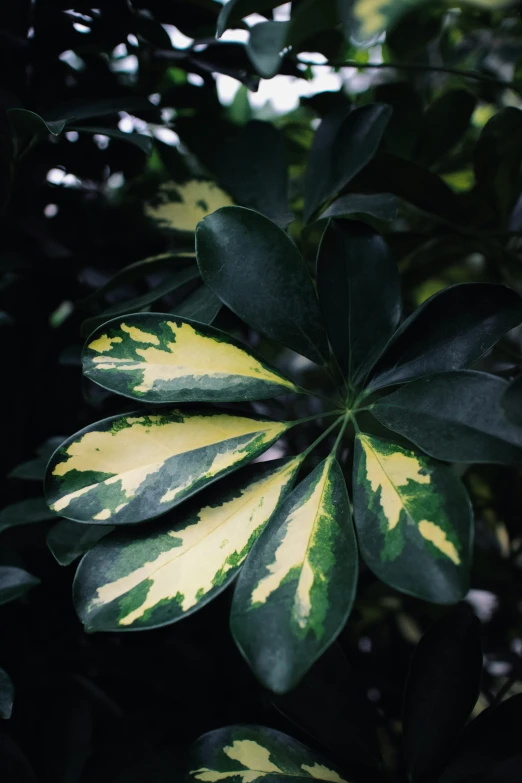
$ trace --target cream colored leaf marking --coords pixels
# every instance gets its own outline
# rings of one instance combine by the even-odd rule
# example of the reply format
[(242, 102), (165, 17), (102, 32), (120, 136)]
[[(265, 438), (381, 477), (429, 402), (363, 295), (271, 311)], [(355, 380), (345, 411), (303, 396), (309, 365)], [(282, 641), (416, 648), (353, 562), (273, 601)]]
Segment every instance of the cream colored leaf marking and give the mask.
[[(258, 778), (269, 774), (276, 773), (289, 777), (302, 777), (298, 774), (285, 772), (270, 761), (270, 750), (252, 740), (240, 740), (233, 742), (232, 746), (226, 746), (223, 750), (227, 756), (243, 765), (244, 769), (220, 772), (206, 768), (201, 768), (190, 772), (196, 779), (211, 783), (231, 777), (241, 777), (244, 783), (251, 783)], [(336, 772), (315, 762), (312, 767), (302, 763), (301, 768), (314, 779), (329, 781), (333, 783), (349, 783)]]
[(291, 570), (298, 567), (300, 572), (296, 588), (292, 615), (301, 629), (306, 628), (311, 609), (311, 593), (315, 576), (314, 571), (308, 559), (308, 552), (313, 547), (316, 524), (323, 504), (323, 497), (326, 486), (330, 463), (329, 459), (325, 464), (324, 470), (308, 500), (293, 510), (289, 516), (283, 538), (275, 553), (273, 562), (268, 565), (269, 573), (258, 582), (251, 595), (251, 605), (262, 604), (278, 589)]
[(313, 778), (326, 781), (330, 781), (333, 783), (347, 783), (337, 772), (315, 762), (313, 766), (301, 765), (302, 769), (309, 773)]
[(394, 529), (399, 521), (401, 512), (404, 508), (404, 500), (397, 487), (406, 487), (410, 481), (420, 484), (429, 484), (431, 480), (429, 475), (421, 474), (422, 467), (416, 458), (398, 450), (392, 455), (379, 454), (366, 436), (360, 435), (360, 441), (366, 456), (366, 468), (367, 478), (375, 494), (381, 489), (380, 502), (385, 516), (388, 522), (388, 530)]
[(444, 531), (435, 524), (426, 520), (424, 520), (419, 523), (419, 530), (421, 534), (426, 540), (430, 541), (433, 545), (450, 558), (455, 565), (459, 565), (461, 561), (457, 550), (453, 543), (449, 541)]
[[(173, 182), (164, 183), (160, 188), (159, 195), (161, 203), (155, 206), (149, 204), (145, 210), (146, 215), (155, 220), (161, 228), (170, 228), (185, 231), (195, 231), (198, 222), (208, 215), (221, 207), (235, 205), (229, 195), (212, 182), (206, 181), (193, 180), (179, 185)], [(171, 201), (168, 193), (174, 189), (182, 201)]]
[[(372, 446), (371, 439), (364, 435), (358, 435), (366, 456), (366, 473), (373, 492), (377, 493), (380, 489), (380, 502), (384, 515), (388, 522), (388, 531), (394, 530), (399, 521), (401, 512), (403, 508), (411, 518), (405, 493), (401, 493), (400, 488), (407, 487), (410, 481), (415, 484), (431, 484), (431, 476), (419, 472), (424, 468), (415, 456), (410, 456), (397, 446), (395, 452), (391, 455), (378, 452), (378, 448), (374, 441)], [(417, 525), (419, 532), (424, 539), (430, 542), (457, 565), (461, 562), (457, 549), (452, 542), (448, 540), (446, 533), (436, 523), (426, 520), (422, 520)]]
[[(112, 338), (105, 334), (104, 334), (89, 344), (88, 347), (92, 350), (101, 353), (111, 350), (113, 343), (122, 343), (122, 338), (117, 336)], [(104, 358), (102, 360), (106, 361)]]
[(235, 740), (232, 745), (223, 748), (224, 753), (233, 760), (243, 765), (244, 769), (220, 772), (206, 768), (190, 771), (195, 778), (210, 783), (232, 777), (241, 777), (244, 783), (250, 783), (260, 777), (273, 773), (284, 774), (282, 770), (270, 761), (270, 751), (253, 740)]
[(158, 346), (160, 342), (158, 337), (154, 334), (147, 332), (143, 331), (136, 327), (130, 326), (122, 322), (120, 325), (121, 330), (129, 335), (130, 338), (134, 341), (142, 343), (151, 343)]
[(53, 510), (60, 511), (67, 507), (72, 500), (99, 484), (113, 484), (120, 480), (123, 493), (130, 499), (149, 475), (160, 470), (166, 460), (174, 456), (245, 435), (251, 434), (255, 438), (262, 434), (267, 441), (286, 431), (286, 423), (262, 422), (245, 418), (222, 415), (213, 416), (191, 416), (180, 422), (172, 422), (154, 426), (162, 418), (156, 415), (150, 416), (151, 428), (146, 428), (140, 423), (144, 419), (128, 417), (126, 421), (131, 425), (115, 432), (108, 431), (90, 432), (68, 446), (66, 453), (69, 458), (57, 464), (52, 471), (54, 476), (64, 476), (71, 471), (90, 471), (113, 474), (110, 478), (65, 495), (52, 505)]
[(197, 521), (182, 530), (171, 530), (168, 535), (181, 541), (180, 546), (163, 553), (126, 576), (101, 586), (91, 604), (90, 609), (110, 603), (148, 579), (152, 583), (140, 606), (119, 618), (119, 625), (129, 626), (162, 601), (172, 599), (179, 595), (183, 596), (181, 607), (184, 612), (196, 605), (214, 586), (213, 581), (219, 572), (225, 573), (235, 566), (226, 562), (231, 556), (238, 555), (245, 549), (252, 534), (265, 524), (277, 506), (283, 489), (293, 476), (301, 461), (297, 458), (276, 472), (249, 485), (240, 496), (218, 507), (204, 507), (199, 511)]
[[(98, 369), (139, 370), (143, 373), (140, 383), (134, 386), (134, 392), (146, 392), (152, 389), (155, 382), (172, 380), (189, 376), (200, 378), (224, 377), (232, 375), (274, 383), (295, 391), (295, 386), (283, 377), (269, 369), (256, 359), (240, 348), (201, 334), (188, 323), (179, 324), (169, 321), (165, 322), (175, 335), (175, 340), (166, 344), (164, 349), (153, 348), (136, 348), (136, 353), (143, 357), (143, 362), (126, 359), (115, 359), (108, 362), (106, 357), (94, 357), (93, 362), (98, 365)], [(128, 326), (122, 323), (121, 328), (135, 339)], [(159, 340), (146, 340), (159, 345)]]

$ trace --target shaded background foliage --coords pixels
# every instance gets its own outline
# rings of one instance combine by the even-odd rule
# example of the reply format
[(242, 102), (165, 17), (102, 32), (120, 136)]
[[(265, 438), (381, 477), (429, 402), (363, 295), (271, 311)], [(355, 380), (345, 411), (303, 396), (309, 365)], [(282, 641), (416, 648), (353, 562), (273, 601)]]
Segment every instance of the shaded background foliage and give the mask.
[[(128, 264), (167, 251), (178, 254), (194, 252), (191, 233), (162, 232), (147, 218), (143, 205), (156, 196), (160, 183), (203, 177), (217, 182), (237, 203), (257, 209), (288, 229), (311, 264), (322, 226), (303, 224), (304, 170), (317, 126), (336, 127), (349, 106), (379, 101), (394, 108), (376, 157), (342, 190), (342, 194), (390, 193), (398, 199), (398, 216), (392, 221), (364, 217), (385, 234), (400, 268), (407, 311), (447, 284), (466, 281), (504, 282), (521, 291), (522, 27), (518, 5), (496, 13), (468, 6), (456, 10), (436, 3), (414, 9), (368, 49), (349, 43), (336, 14), (327, 24), (326, 3), (293, 2), (292, 16), (302, 9), (304, 21), (287, 56), (268, 65), (280, 72), (271, 83), (302, 97), (296, 107), (283, 113), (248, 100), (268, 66), (252, 56), (252, 43), (214, 38), (220, 5), (212, 0), (152, 1), (99, 0), (95, 10), (88, 2), (5, 0), (0, 11), (0, 70), (1, 332), (4, 404), (0, 565), (21, 566), (40, 580), (39, 587), (0, 608), (0, 663), (17, 685), (13, 718), (2, 730), (0, 752), (10, 781), (175, 780), (181, 777), (186, 746), (203, 732), (233, 722), (262, 723), (287, 732), (323, 750), (362, 780), (405, 779), (405, 761), (398, 746), (404, 685), (412, 651), (425, 629), (447, 610), (393, 592), (362, 567), (355, 611), (339, 640), (291, 695), (276, 698), (260, 689), (223, 627), (230, 606), (230, 590), (180, 624), (143, 634), (86, 635), (73, 611), (70, 589), (74, 568), (60, 568), (45, 544), (48, 529), (39, 482), (48, 456), (59, 440), (96, 419), (121, 411), (121, 402), (80, 376), (79, 361), (83, 321), (119, 300), (125, 301), (165, 285), (165, 269), (128, 283), (102, 302), (86, 298)], [(476, 712), (519, 691), (522, 676), (520, 482), (518, 469), (485, 465), (461, 469), (476, 511), (476, 540), (470, 602), (483, 623), (484, 675)], [(251, 343), (284, 370), (299, 371), (296, 358), (251, 333), (224, 308), (214, 323)], [(519, 333), (513, 333), (483, 360), (482, 367), (511, 379), (522, 369)], [(25, 108), (51, 121), (75, 117), (59, 136), (42, 129), (36, 141), (6, 109)], [(276, 416), (306, 415), (313, 403), (284, 401), (255, 406)], [(198, 283), (192, 282), (159, 298), (154, 310), (175, 311)], [(313, 80), (329, 66), (314, 64), (319, 53), (335, 67), (350, 61), (350, 69), (328, 70), (335, 88), (314, 93)], [(225, 75), (241, 85), (232, 102), (220, 101), (215, 81)], [(298, 431), (286, 445), (291, 454), (311, 439)], [(311, 386), (323, 383), (318, 370), (301, 367)], [(110, 133), (142, 133), (139, 147)], [(29, 500), (35, 503), (12, 509), (11, 504)]]

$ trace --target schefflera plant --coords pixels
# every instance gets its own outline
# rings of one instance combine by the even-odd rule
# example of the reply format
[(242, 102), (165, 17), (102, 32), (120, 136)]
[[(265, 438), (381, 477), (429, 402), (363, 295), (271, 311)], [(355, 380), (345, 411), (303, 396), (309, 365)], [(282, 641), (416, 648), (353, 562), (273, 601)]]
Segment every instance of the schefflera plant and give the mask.
[[(399, 274), (384, 239), (371, 227), (351, 220), (329, 220), (317, 256), (316, 286), (295, 244), (280, 227), (255, 211), (235, 206), (221, 208), (199, 223), (196, 234), (197, 261), (203, 281), (248, 326), (323, 366), (338, 382), (338, 401), (318, 416), (327, 417), (320, 440), (335, 430), (338, 434), (330, 454), (298, 483), (298, 475), (315, 442), (303, 454), (247, 465), (290, 429), (310, 419), (276, 421), (210, 406), (307, 392), (232, 337), (212, 327), (167, 314), (145, 313), (123, 315), (99, 327), (88, 339), (83, 356), (84, 375), (104, 387), (146, 405), (138, 410), (93, 424), (64, 442), (49, 462), (45, 491), (51, 508), (68, 519), (90, 526), (85, 546), (94, 545), (82, 559), (74, 583), (74, 603), (88, 631), (148, 629), (175, 622), (206, 604), (239, 574), (232, 603), (231, 629), (239, 648), (262, 683), (278, 693), (291, 689), (336, 637), (349, 616), (356, 590), (359, 550), (368, 567), (389, 586), (427, 601), (445, 604), (458, 602), (468, 591), (473, 525), (469, 498), (450, 462), (516, 462), (522, 460), (522, 434), (504, 416), (501, 400), (508, 384), (500, 377), (468, 369), (506, 333), (522, 321), (522, 299), (508, 287), (495, 284), (457, 284), (434, 295), (402, 322)], [(336, 457), (342, 438), (353, 440), (353, 517), (342, 468)]]

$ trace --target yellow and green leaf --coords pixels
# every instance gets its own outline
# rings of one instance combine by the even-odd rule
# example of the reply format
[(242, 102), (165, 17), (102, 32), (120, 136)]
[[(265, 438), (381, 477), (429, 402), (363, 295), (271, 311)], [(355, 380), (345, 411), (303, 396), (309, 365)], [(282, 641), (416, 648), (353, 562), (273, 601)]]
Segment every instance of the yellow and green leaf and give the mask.
[(165, 314), (139, 313), (111, 320), (96, 330), (89, 338), (83, 352), (83, 370), (85, 375), (105, 388), (131, 398), (158, 403), (197, 401), (210, 401), (225, 402), (261, 399), (299, 390), (296, 386), (255, 356), (240, 343), (219, 330)]
[(199, 781), (206, 783), (217, 783), (224, 780), (228, 783), (256, 783), (265, 779), (271, 783), (299, 783), (303, 781), (328, 781), (332, 783), (350, 783), (343, 773), (334, 765), (292, 738), (275, 730), (259, 726), (244, 726), (236, 725), (210, 732), (199, 738), (191, 750), (187, 783), (195, 783)]
[(240, 575), (233, 600), (231, 626), (235, 640), (255, 673), (265, 686), (277, 692), (286, 692), (293, 687), (340, 632), (348, 616), (354, 599), (357, 577), (357, 552), (347, 492), (341, 469), (336, 460), (329, 457), (314, 469), (283, 503), (254, 547)]
[(356, 439), (354, 469), (354, 514), (361, 553), (370, 569), (383, 581), (404, 592), (435, 603), (451, 603), (460, 600), (468, 590), (472, 528), (472, 516), (468, 497), (459, 479), (452, 470), (418, 453), (401, 447), (391, 442), (361, 433)]
[(211, 600), (233, 580), (251, 548), (293, 482), (301, 462), (300, 458), (280, 460), (249, 466), (193, 499), (187, 506), (146, 529), (121, 531), (100, 542), (82, 560), (75, 579), (74, 592), (76, 610), (89, 631), (109, 630), (144, 629), (172, 623), (195, 611)]
[(89, 426), (66, 441), (51, 458), (46, 474), (46, 494), (49, 505), (56, 512), (73, 521), (115, 525), (141, 522), (159, 516), (217, 479), (233, 471), (265, 450), (289, 428), (289, 424), (252, 417), (230, 415), (219, 411), (188, 413), (169, 408), (156, 415), (138, 412), (112, 417)]
[(234, 203), (230, 196), (213, 182), (204, 180), (191, 180), (181, 184), (170, 181), (161, 185), (155, 199), (145, 207), (145, 214), (154, 221), (160, 229), (169, 231), (194, 232), (199, 221), (221, 207), (234, 205)]
[[(404, 14), (427, 4), (425, 0), (351, 0), (351, 12), (354, 37), (359, 41), (371, 40), (394, 26)], [(461, 0), (455, 4), (473, 5), (485, 10), (497, 10), (513, 4), (513, 0)]]

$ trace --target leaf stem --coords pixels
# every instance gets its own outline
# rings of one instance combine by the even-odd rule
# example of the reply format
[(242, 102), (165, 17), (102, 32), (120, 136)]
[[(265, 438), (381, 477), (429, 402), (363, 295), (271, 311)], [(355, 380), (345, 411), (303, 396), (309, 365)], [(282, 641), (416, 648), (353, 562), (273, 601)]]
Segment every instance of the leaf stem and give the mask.
[(351, 414), (345, 414), (343, 423), (333, 447), (330, 455), (333, 459), (335, 456), (341, 441), (346, 428), (349, 421), (351, 417)]
[(352, 413), (351, 415), (350, 413), (350, 418), (352, 422), (356, 433), (359, 434), (360, 434), (360, 430), (359, 426), (357, 422), (356, 415)]
[(339, 417), (346, 412), (342, 409), (333, 411), (323, 412), (289, 422), (290, 427), (316, 420), (317, 419), (335, 415)]
[(323, 432), (305, 451), (301, 453), (300, 457), (302, 461), (327, 437), (333, 429), (334, 429), (338, 426), (343, 416), (339, 416), (334, 423)]
[(358, 69), (394, 69), (413, 72), (426, 72), (441, 73), (458, 76), (496, 86), (506, 89), (510, 89), (522, 96), (522, 90), (512, 82), (505, 81), (476, 71), (442, 66), (437, 66), (424, 64), (404, 63), (395, 62), (385, 63), (360, 63), (354, 60), (338, 61), (328, 61), (324, 63), (318, 63), (305, 60), (299, 58), (294, 61), (300, 64), (317, 67), (318, 66), (327, 66), (335, 68), (350, 67)]

